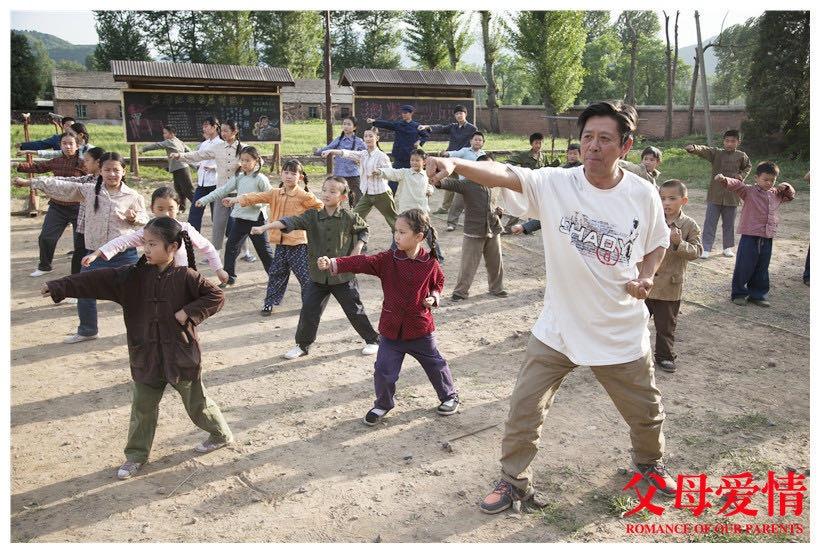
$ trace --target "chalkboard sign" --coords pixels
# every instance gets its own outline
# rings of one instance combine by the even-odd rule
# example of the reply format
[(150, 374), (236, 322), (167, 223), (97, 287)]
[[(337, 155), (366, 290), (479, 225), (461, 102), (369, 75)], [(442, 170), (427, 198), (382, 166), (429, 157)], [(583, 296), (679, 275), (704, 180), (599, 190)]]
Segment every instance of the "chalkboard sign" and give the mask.
[[(357, 133), (361, 136), (369, 126), (365, 121), (369, 118), (387, 120), (401, 120), (400, 107), (408, 103), (414, 107), (413, 120), (425, 125), (449, 124), (455, 121), (453, 114), (455, 107), (461, 105), (467, 108), (468, 112), (467, 120), (475, 125), (475, 100), (471, 98), (458, 98), (452, 99), (434, 98), (398, 97), (376, 97), (354, 96), (354, 113), (358, 121), (358, 128)], [(379, 128), (380, 141), (393, 141), (393, 132)], [(431, 134), (430, 141), (449, 141), (449, 134)]]
[[(162, 125), (169, 124), (175, 127), (177, 137), (183, 141), (202, 141), (202, 122), (211, 115), (222, 121), (232, 118), (238, 125), (240, 142), (281, 142), (281, 95), (274, 94), (228, 92), (218, 93), (187, 91), (123, 90), (123, 108), (126, 142), (133, 143), (163, 141)], [(261, 116), (268, 116), (268, 125), (263, 127), (258, 123)]]

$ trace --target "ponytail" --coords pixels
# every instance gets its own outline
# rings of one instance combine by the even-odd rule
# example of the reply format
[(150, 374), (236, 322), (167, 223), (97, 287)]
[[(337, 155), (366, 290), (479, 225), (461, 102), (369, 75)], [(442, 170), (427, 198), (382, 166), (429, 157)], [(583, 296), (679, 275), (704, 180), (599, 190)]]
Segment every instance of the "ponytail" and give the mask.
[(428, 228), (428, 231), (425, 236), (430, 235), (430, 256), (436, 260), (439, 260), (438, 255), (436, 251), (438, 247), (437, 246), (437, 232), (435, 228), (431, 224)]
[(180, 235), (181, 239), (184, 244), (186, 250), (188, 262), (188, 267), (196, 271), (196, 262), (192, 242), (188, 233), (186, 230), (181, 230)]
[[(96, 181), (95, 188), (94, 211), (97, 212), (99, 205), (99, 194), (102, 186), (103, 180), (102, 175), (98, 175), (97, 182)], [(143, 258), (144, 260), (144, 255)]]

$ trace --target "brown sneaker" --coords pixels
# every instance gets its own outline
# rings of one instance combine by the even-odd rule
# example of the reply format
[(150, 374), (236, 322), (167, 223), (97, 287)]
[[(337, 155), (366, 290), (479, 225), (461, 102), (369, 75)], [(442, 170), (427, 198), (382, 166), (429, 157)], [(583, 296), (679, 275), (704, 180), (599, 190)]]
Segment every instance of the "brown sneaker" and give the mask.
[(493, 491), (483, 499), (479, 506), (481, 511), (488, 514), (497, 514), (512, 507), (514, 501), (518, 500), (523, 501), (531, 499), (534, 495), (534, 491), (531, 487), (526, 493), (518, 489), (505, 480), (498, 481)]
[(641, 473), (645, 481), (650, 485), (656, 488), (657, 492), (663, 496), (674, 497), (677, 492), (677, 485), (676, 481), (671, 475), (663, 464), (659, 463), (657, 464), (635, 464), (636, 469)]

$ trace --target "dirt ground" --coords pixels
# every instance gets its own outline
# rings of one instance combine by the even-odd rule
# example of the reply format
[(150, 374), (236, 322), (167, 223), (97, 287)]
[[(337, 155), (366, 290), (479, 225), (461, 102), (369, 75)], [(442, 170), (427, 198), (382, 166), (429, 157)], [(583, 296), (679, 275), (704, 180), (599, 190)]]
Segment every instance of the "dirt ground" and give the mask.
[[(505, 284), (511, 295), (503, 300), (486, 294), (486, 275), (480, 266), (469, 300), (455, 304), (446, 299), (435, 315), (441, 351), (448, 360), (464, 403), (458, 415), (440, 418), (433, 409), (439, 404), (421, 368), (408, 358), (398, 386), (397, 405), (384, 424), (370, 429), (359, 420), (373, 403), (372, 359), (359, 354), (362, 344), (335, 302), (329, 304), (310, 355), (291, 362), (280, 357), (291, 346), (300, 307), (298, 284), (293, 277), (282, 307), (270, 318), (259, 317), (266, 279), (260, 263), (238, 262), (239, 283), (227, 291), (226, 307), (202, 326), (204, 381), (238, 438), (234, 446), (201, 457), (191, 449), (205, 437), (186, 417), (178, 395), (170, 387), (160, 407), (160, 421), (150, 463), (132, 480), (116, 481), (115, 470), (122, 461), (130, 408), (130, 379), (121, 309), (114, 303), (100, 303), (100, 339), (75, 345), (58, 343), (77, 326), (75, 305), (56, 305), (38, 295), (45, 278), (33, 279), (41, 218), (11, 217), (11, 541), (186, 542), (443, 542), (650, 541), (694, 540), (692, 535), (628, 535), (628, 524), (718, 523), (720, 503), (712, 494), (713, 507), (698, 518), (666, 501), (663, 517), (619, 517), (634, 504), (627, 490), (630, 446), (627, 427), (589, 369), (581, 367), (565, 382), (545, 423), (533, 472), (547, 506), (488, 517), (475, 506), (498, 477), (500, 442), (511, 393), (531, 327), (541, 310), (544, 282), (541, 236), (504, 237)], [(768, 471), (809, 473), (809, 290), (800, 280), (808, 244), (809, 196), (804, 193), (784, 208), (771, 266), (771, 309), (736, 306), (728, 302), (733, 260), (719, 256), (691, 263), (677, 332), (678, 372), (655, 372), (666, 411), (667, 462), (673, 473), (708, 474), (710, 487), (716, 487), (721, 476), (751, 471), (762, 488)], [(764, 495), (753, 500), (758, 516), (727, 519), (738, 524), (801, 524), (803, 533), (773, 537), (704, 535), (700, 540), (808, 540), (808, 499), (801, 517), (768, 517)], [(449, 297), (457, 275), (462, 232), (444, 233), (444, 219), (435, 219), (447, 259), (445, 296)], [(360, 276), (362, 297), (375, 327), (382, 293), (377, 278)], [(377, 211), (370, 214), (372, 250), (385, 249), (391, 237)], [(69, 273), (69, 233), (59, 242), (53, 278)], [(705, 192), (694, 190), (687, 212), (701, 223)], [(441, 443), (490, 427), (452, 442), (451, 453)]]

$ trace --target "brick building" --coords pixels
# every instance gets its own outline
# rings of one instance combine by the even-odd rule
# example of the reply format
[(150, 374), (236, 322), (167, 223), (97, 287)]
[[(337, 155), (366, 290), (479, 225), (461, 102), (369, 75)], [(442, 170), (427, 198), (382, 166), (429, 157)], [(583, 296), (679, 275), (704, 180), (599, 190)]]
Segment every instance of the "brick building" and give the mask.
[(119, 124), (122, 120), (120, 90), (125, 87), (125, 83), (114, 81), (111, 72), (83, 71), (70, 71), (58, 69), (53, 69), (54, 103), (54, 112), (64, 116), (71, 116), (82, 122)]
[[(321, 79), (294, 79), (295, 87), (282, 88), (283, 117), (285, 122), (320, 118), (324, 118), (325, 100), (325, 81)], [(338, 120), (352, 113), (353, 91), (350, 86), (342, 86), (331, 82), (331, 99), (333, 107), (333, 120)]]

